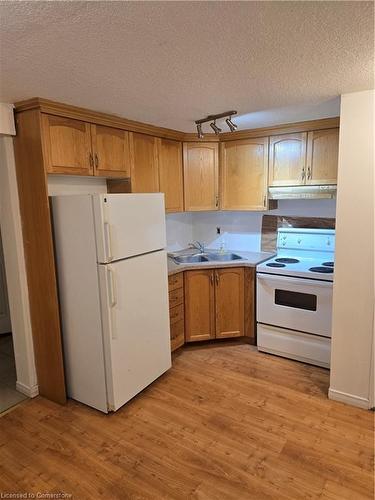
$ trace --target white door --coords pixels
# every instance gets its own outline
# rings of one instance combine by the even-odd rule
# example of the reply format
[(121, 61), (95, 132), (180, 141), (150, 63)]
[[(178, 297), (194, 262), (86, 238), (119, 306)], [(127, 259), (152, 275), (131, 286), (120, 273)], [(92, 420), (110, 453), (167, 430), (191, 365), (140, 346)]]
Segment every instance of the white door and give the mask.
[(331, 333), (332, 301), (332, 282), (290, 277), (257, 273), (257, 322), (269, 325), (330, 337)]
[(0, 334), (7, 333), (11, 331), (11, 324), (9, 308), (8, 301), (7, 288), (6, 281), (5, 268), (2, 247), (1, 238), (0, 234)]
[(97, 242), (98, 262), (106, 263), (129, 257), (143, 254), (165, 248), (166, 244), (164, 194), (159, 193), (151, 194), (106, 194), (93, 196), (95, 220), (95, 226)]
[(146, 387), (171, 367), (168, 291), (167, 260), (165, 251), (159, 251), (105, 265), (99, 265), (104, 344), (106, 365), (108, 400), (110, 410), (116, 410)]

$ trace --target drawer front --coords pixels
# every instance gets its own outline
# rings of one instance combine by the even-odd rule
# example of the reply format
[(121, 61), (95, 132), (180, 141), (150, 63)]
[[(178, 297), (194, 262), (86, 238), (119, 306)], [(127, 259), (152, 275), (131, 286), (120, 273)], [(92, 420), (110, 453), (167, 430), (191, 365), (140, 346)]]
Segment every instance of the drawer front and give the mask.
[(170, 308), (174, 307), (183, 303), (184, 294), (183, 289), (184, 288), (181, 288), (174, 290), (169, 293), (169, 306)]
[(184, 344), (184, 322), (185, 321), (181, 320), (171, 325), (170, 331), (171, 345), (171, 351), (173, 351)]
[(168, 280), (169, 282), (169, 290), (170, 292), (176, 289), (184, 287), (183, 286), (183, 273), (179, 273), (171, 276), (170, 275)]
[(184, 307), (182, 303), (181, 305), (171, 308), (169, 312), (170, 316), (170, 324), (172, 325), (177, 322), (181, 320), (184, 320)]

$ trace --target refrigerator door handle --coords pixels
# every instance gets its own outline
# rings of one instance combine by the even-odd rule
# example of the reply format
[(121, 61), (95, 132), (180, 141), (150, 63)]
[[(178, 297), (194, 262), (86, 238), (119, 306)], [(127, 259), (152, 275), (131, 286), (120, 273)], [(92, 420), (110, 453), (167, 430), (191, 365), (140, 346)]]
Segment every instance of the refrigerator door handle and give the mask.
[[(108, 285), (109, 295), (109, 302), (110, 308), (111, 308), (115, 307), (117, 303), (115, 282), (113, 270), (108, 267), (107, 270)], [(117, 337), (115, 329), (113, 323), (112, 319), (111, 321), (111, 335), (112, 339), (116, 339)]]
[(114, 274), (112, 270), (112, 269), (108, 268), (108, 279), (109, 293), (109, 297), (110, 307), (112, 307), (116, 306), (117, 302), (115, 290), (115, 287)]
[(111, 228), (109, 223), (105, 222), (104, 225), (105, 246), (107, 261), (109, 262), (113, 260), (112, 251), (111, 232)]

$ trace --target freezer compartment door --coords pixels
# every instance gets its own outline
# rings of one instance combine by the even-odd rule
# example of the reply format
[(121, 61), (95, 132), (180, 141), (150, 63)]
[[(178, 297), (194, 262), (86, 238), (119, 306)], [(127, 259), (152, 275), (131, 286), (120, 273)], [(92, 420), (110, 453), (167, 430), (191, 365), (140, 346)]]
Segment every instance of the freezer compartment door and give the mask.
[(98, 263), (106, 263), (163, 249), (166, 247), (164, 196), (161, 192), (150, 194), (108, 194), (94, 195), (93, 200), (98, 259)]
[(101, 288), (101, 298), (109, 405), (110, 409), (116, 410), (136, 395), (171, 367), (167, 266), (167, 259), (165, 251), (160, 251), (105, 265), (98, 265)]

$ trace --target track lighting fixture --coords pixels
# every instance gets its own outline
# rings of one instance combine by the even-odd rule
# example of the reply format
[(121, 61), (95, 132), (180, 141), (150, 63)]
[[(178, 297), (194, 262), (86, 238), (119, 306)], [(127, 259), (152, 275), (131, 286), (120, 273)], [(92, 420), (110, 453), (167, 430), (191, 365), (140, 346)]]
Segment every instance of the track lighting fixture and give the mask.
[(234, 123), (232, 122), (231, 117), (229, 117), (225, 120), (231, 132), (233, 132), (239, 127)]
[(199, 139), (203, 139), (204, 136), (202, 130), (202, 124), (198, 123), (197, 126), (197, 134)]
[(210, 123), (210, 127), (214, 130), (215, 134), (217, 135), (223, 130), (219, 128), (216, 124), (216, 119), (214, 122)]
[(229, 128), (231, 133), (238, 128), (236, 124), (232, 122), (231, 117), (237, 113), (237, 111), (230, 111), (215, 115), (210, 115), (203, 119), (195, 121), (197, 128), (197, 134), (199, 139), (203, 139), (204, 136), (202, 128), (203, 123), (211, 122), (210, 126), (214, 131), (217, 136), (219, 134), (223, 131), (216, 124), (216, 120), (227, 117), (225, 121)]

